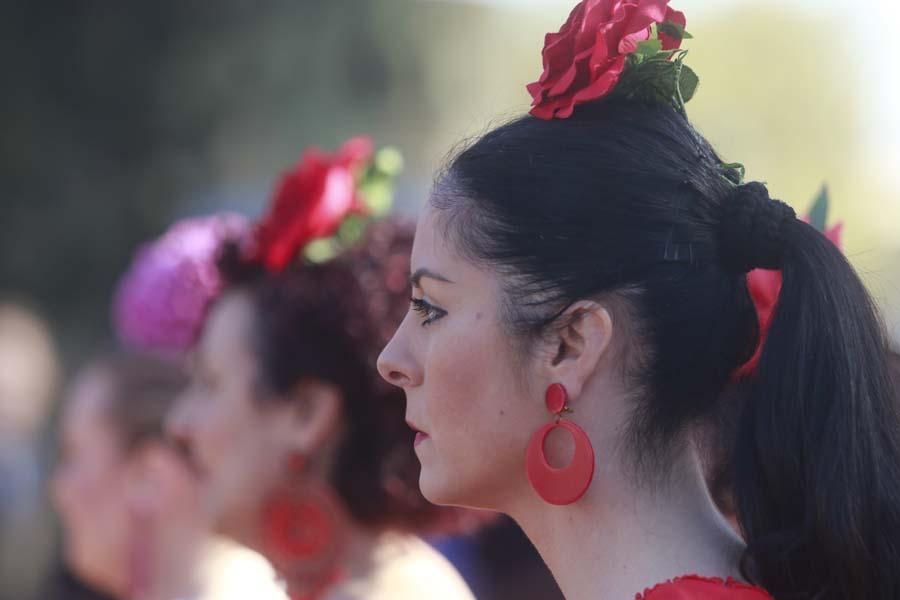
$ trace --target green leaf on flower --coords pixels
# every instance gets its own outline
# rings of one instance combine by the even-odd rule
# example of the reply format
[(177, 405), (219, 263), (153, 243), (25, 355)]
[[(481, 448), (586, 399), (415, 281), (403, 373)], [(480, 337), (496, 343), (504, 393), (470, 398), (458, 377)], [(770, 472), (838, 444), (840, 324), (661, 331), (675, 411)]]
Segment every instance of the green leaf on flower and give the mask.
[(314, 263), (323, 263), (328, 261), (335, 257), (338, 253), (339, 249), (333, 238), (326, 238), (312, 241), (304, 247), (303, 253), (306, 259)]
[(359, 190), (360, 196), (370, 215), (375, 218), (379, 218), (389, 213), (392, 207), (393, 201), (393, 183), (391, 177), (374, 175), (369, 177), (360, 185)]
[(679, 81), (679, 87), (682, 99), (684, 103), (688, 102), (694, 95), (699, 84), (699, 78), (691, 68), (682, 63), (680, 68)]
[(657, 39), (650, 39), (638, 43), (636, 53), (646, 58), (651, 58), (662, 51), (662, 42)]
[(650, 104), (669, 104), (675, 102), (676, 92), (677, 71), (675, 63), (665, 60), (645, 60), (624, 72), (615, 93), (637, 101)]
[(823, 184), (822, 188), (813, 203), (808, 213), (810, 224), (821, 232), (825, 232), (827, 224), (827, 217), (830, 201), (829, 193), (827, 184)]
[(686, 39), (693, 39), (693, 36), (684, 29), (680, 24), (670, 21), (666, 21), (658, 25), (658, 30), (659, 32), (679, 41)]
[[(745, 179), (746, 171), (745, 166), (741, 163), (735, 162), (730, 163), (723, 163), (720, 168), (724, 171), (736, 171), (738, 174), (738, 184), (743, 184)], [(726, 179), (731, 179), (726, 176)]]
[(404, 161), (401, 153), (394, 147), (389, 146), (381, 149), (376, 153), (374, 162), (375, 168), (381, 173), (393, 177), (398, 175), (402, 170), (404, 165)]
[(679, 54), (683, 51), (677, 50), (669, 50), (665, 51), (658, 52), (651, 60), (664, 60), (668, 61), (672, 59), (676, 54)]
[(345, 218), (339, 228), (336, 236), (338, 244), (343, 247), (350, 247), (362, 238), (366, 228), (367, 223), (367, 219), (357, 215), (352, 215)]
[(395, 147), (384, 147), (377, 152), (370, 167), (363, 175), (358, 185), (358, 189), (361, 199), (371, 218), (383, 217), (389, 213), (393, 204), (394, 185), (393, 180), (402, 171), (404, 163), (402, 155)]

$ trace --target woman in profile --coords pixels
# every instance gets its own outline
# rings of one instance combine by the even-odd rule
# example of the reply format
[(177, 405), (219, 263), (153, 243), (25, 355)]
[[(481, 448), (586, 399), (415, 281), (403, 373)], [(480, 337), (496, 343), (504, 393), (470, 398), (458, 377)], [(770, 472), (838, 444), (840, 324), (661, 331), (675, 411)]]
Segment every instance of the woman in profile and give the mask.
[[(837, 247), (756, 182), (742, 182), (742, 169), (722, 161), (686, 117), (685, 107), (699, 79), (685, 63), (686, 18), (662, 0), (585, 0), (577, 5), (561, 30), (546, 37), (543, 75), (528, 87), (534, 100), (531, 114), (496, 128), (455, 156), (439, 177), (417, 229), (411, 262), (412, 308), (379, 360), (383, 378), (406, 391), (408, 421), (418, 432), (422, 493), (434, 503), (492, 509), (511, 515), (535, 544), (568, 599), (725, 599), (832, 600), (900, 598), (900, 424), (882, 323), (862, 282)], [(696, 438), (698, 424), (713, 414), (735, 374), (747, 379), (748, 391), (733, 440), (733, 496), (741, 537), (726, 523), (710, 497)], [(770, 323), (759, 323), (748, 291), (746, 274), (754, 268), (779, 269), (784, 279)]]
[(456, 528), (465, 514), (435, 507), (424, 500), (417, 487), (418, 465), (413, 452), (414, 434), (404, 422), (402, 392), (383, 383), (375, 370), (376, 354), (405, 312), (408, 301), (406, 281), (413, 228), (389, 219), (371, 227), (359, 242), (367, 191), (387, 176), (376, 167), (369, 141), (356, 139), (332, 156), (313, 150), (279, 183), (270, 211), (247, 237), (223, 244), (217, 271), (223, 286), (210, 307), (193, 354), (192, 382), (170, 419), (170, 432), (191, 457), (194, 471), (202, 482), (205, 508), (217, 531), (262, 552), (273, 564), (293, 599), (472, 599), (467, 587), (451, 565), (416, 534)]

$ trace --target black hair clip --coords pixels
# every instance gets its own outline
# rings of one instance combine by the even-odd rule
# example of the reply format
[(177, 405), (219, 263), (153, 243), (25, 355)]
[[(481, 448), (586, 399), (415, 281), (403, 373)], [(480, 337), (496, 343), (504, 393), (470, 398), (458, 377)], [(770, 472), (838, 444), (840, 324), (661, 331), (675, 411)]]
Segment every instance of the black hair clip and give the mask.
[(682, 242), (666, 241), (663, 247), (661, 258), (663, 262), (695, 264), (705, 261), (710, 255), (708, 247), (704, 244), (700, 244), (693, 242)]

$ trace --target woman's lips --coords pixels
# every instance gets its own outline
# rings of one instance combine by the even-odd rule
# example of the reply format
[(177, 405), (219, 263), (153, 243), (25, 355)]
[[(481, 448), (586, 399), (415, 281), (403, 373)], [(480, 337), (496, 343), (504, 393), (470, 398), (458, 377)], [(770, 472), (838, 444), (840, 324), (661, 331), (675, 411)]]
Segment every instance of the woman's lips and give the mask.
[(430, 437), (424, 432), (418, 427), (410, 421), (407, 421), (407, 425), (416, 433), (414, 444), (414, 446), (417, 446)]

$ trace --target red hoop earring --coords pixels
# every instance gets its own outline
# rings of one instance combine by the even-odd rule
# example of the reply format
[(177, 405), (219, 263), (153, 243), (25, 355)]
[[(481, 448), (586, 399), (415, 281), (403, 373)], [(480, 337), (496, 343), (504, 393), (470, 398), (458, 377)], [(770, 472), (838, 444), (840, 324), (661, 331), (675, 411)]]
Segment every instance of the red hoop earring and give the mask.
[(299, 481), (305, 468), (305, 459), (298, 454), (289, 459), (288, 482), (270, 496), (264, 507), (262, 518), (262, 552), (287, 582), (291, 598), (315, 599), (342, 577), (339, 566), (343, 546), (343, 530), (336, 503), (329, 491), (310, 482), (305, 485)]
[[(574, 503), (582, 497), (587, 490), (593, 477), (595, 464), (594, 451), (587, 434), (577, 425), (570, 421), (562, 420), (562, 413), (571, 411), (567, 404), (567, 392), (563, 384), (555, 383), (548, 387), (545, 399), (546, 407), (554, 417), (554, 422), (546, 424), (533, 434), (527, 449), (526, 464), (528, 478), (532, 486), (542, 499), (553, 505), (566, 505)], [(575, 444), (574, 455), (569, 465), (561, 468), (555, 468), (548, 463), (544, 449), (545, 440), (552, 430), (561, 426), (571, 434)]]

